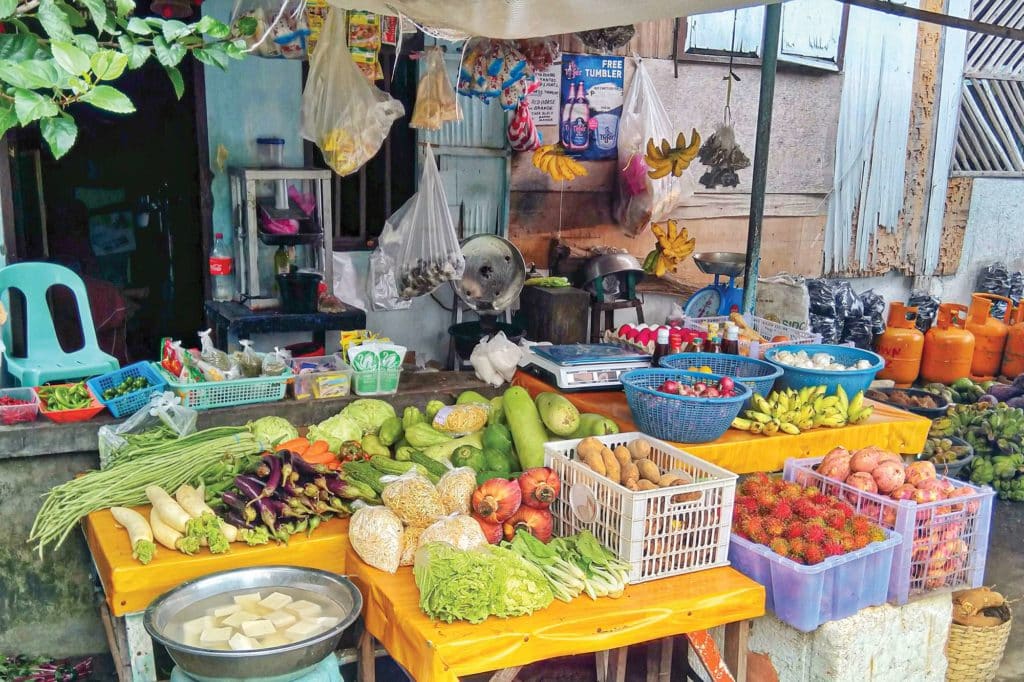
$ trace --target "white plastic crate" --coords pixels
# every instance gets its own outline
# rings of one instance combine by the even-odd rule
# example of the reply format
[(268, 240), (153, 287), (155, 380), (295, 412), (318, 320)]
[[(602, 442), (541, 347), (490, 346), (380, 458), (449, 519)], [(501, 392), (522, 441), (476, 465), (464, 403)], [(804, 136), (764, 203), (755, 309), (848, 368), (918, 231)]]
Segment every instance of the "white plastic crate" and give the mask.
[(817, 485), (823, 492), (845, 499), (858, 512), (884, 528), (894, 530), (904, 539), (894, 554), (887, 601), (904, 605), (912, 595), (939, 588), (954, 589), (979, 587), (983, 581), (987, 554), (994, 493), (991, 488), (981, 488), (962, 481), (950, 479), (956, 487), (969, 489), (972, 494), (951, 499), (919, 504), (908, 500), (895, 500), (887, 496), (866, 492), (818, 473), (815, 468), (824, 458), (790, 459), (785, 462), (784, 479), (804, 485)]
[[(821, 335), (748, 314), (743, 316), (749, 326), (768, 341), (763, 343), (751, 342), (749, 356), (758, 359), (763, 359), (764, 353), (771, 348), (782, 345), (801, 344), (819, 344), (823, 341)], [(731, 319), (727, 316), (708, 317), (696, 318), (685, 317), (683, 323), (684, 328), (705, 331), (709, 323), (716, 323), (721, 327)], [(772, 343), (771, 339), (778, 336), (784, 336), (789, 340)]]
[[(688, 485), (648, 491), (632, 491), (595, 472), (577, 460), (576, 448), (581, 439), (553, 442), (545, 444), (545, 462), (560, 478), (563, 490), (551, 507), (555, 535), (568, 535), (587, 529), (621, 559), (631, 565), (630, 582), (635, 583), (727, 565), (731, 524), (737, 476), (645, 434), (634, 432), (595, 437), (611, 449), (643, 438), (653, 447), (649, 458), (663, 471), (688, 474), (695, 482)], [(589, 501), (597, 507), (580, 507), (578, 503)]]

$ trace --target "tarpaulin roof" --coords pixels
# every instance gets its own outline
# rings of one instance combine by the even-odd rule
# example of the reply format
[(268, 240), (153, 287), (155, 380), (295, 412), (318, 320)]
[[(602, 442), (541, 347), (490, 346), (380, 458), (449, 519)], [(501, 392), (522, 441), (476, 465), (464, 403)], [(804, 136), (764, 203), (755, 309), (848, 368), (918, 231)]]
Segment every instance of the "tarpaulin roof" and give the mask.
[(680, 17), (770, 3), (775, 0), (330, 0), (330, 4), (348, 9), (368, 10), (379, 14), (404, 15), (421, 26), (468, 35), (510, 39), (553, 35), (661, 19)]

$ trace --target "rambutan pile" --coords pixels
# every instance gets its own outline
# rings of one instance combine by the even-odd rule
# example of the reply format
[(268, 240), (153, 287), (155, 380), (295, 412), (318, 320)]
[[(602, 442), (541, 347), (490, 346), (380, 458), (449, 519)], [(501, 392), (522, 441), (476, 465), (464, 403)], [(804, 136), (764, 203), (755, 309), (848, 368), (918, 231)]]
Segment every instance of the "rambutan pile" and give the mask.
[(733, 533), (752, 542), (766, 546), (776, 553), (800, 564), (812, 565), (820, 563), (830, 557), (844, 554), (885, 539), (885, 532), (866, 517), (856, 513), (848, 503), (836, 497), (822, 493), (818, 487), (806, 487), (796, 483), (773, 479), (763, 472), (746, 477), (737, 488), (733, 517)]

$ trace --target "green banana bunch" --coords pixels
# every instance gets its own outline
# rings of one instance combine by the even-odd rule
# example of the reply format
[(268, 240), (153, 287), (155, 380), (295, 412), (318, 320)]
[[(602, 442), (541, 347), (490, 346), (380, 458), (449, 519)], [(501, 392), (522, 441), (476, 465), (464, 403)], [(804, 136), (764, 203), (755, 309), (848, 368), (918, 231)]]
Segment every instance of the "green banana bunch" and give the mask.
[(824, 385), (803, 387), (798, 391), (792, 388), (772, 392), (767, 397), (755, 393), (751, 399), (751, 408), (732, 422), (732, 428), (757, 434), (772, 435), (779, 433), (797, 435), (803, 431), (821, 427), (835, 428), (865, 422), (873, 412), (873, 406), (864, 404), (863, 391), (857, 393), (851, 401), (840, 385), (835, 395), (826, 396), (827, 389)]

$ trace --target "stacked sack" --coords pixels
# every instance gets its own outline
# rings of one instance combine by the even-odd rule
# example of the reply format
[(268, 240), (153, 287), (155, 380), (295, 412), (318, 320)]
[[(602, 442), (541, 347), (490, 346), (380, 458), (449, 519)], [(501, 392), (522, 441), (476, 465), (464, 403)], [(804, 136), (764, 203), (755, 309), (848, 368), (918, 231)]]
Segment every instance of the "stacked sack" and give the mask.
[(823, 344), (852, 343), (859, 348), (870, 349), (875, 336), (885, 331), (885, 300), (873, 290), (868, 290), (858, 296), (848, 280), (808, 279), (807, 284), (810, 303), (809, 308), (810, 330), (821, 335)]

